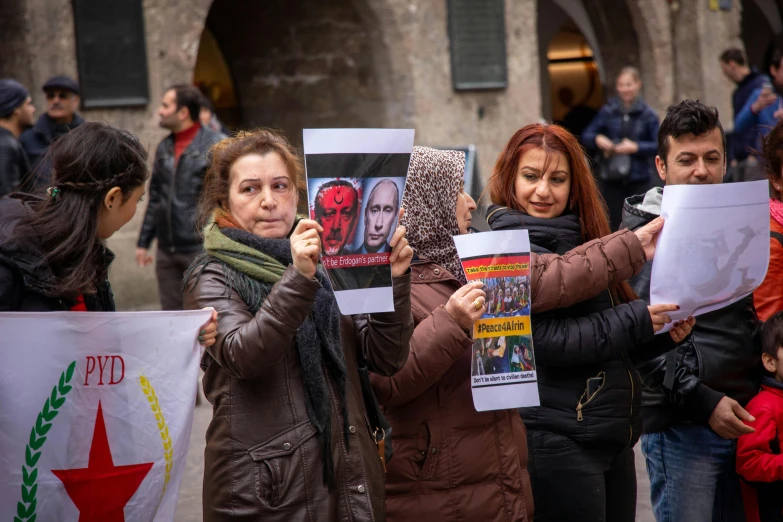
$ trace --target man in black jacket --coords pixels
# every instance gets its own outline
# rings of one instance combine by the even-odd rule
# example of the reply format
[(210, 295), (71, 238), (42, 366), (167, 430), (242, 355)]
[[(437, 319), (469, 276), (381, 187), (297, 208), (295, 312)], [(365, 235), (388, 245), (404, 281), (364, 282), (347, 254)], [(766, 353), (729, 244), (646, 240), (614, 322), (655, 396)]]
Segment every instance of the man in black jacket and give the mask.
[(158, 280), (160, 301), (163, 310), (182, 310), (181, 280), (185, 271), (202, 249), (202, 242), (195, 223), (196, 205), (208, 164), (207, 153), (211, 146), (220, 141), (224, 136), (200, 125), (201, 94), (195, 87), (187, 85), (176, 85), (165, 91), (159, 111), (160, 126), (172, 132), (158, 145), (149, 190), (149, 202), (137, 245), (136, 260), (140, 267), (146, 266), (152, 262), (149, 249), (153, 239), (157, 238), (156, 276)]
[(35, 108), (32, 103), (28, 90), (18, 82), (12, 79), (1, 79), (0, 84), (0, 197), (10, 193), (18, 188), (23, 178), (30, 169), (29, 162), (22, 146), (18, 139), (24, 129), (32, 125), (34, 121)]
[[(743, 407), (758, 391), (760, 380), (760, 345), (757, 333), (758, 322), (751, 295), (737, 302), (698, 317), (691, 337), (668, 353), (643, 363), (638, 367), (643, 381), (642, 409), (643, 425), (642, 447), (650, 477), (652, 506), (657, 520), (692, 522), (719, 520), (744, 520), (735, 465), (736, 437), (753, 431), (742, 420), (754, 420)], [(658, 135), (657, 171), (667, 185), (722, 183), (726, 168), (725, 137), (716, 109), (690, 99), (669, 108)], [(634, 230), (660, 215), (663, 188), (653, 188), (645, 194), (626, 199), (622, 227)], [(651, 262), (631, 282), (636, 293), (649, 302)]]
[(53, 141), (64, 134), (84, 123), (84, 119), (76, 112), (80, 104), (79, 87), (78, 83), (68, 76), (55, 76), (47, 81), (43, 86), (47, 101), (47, 112), (41, 115), (34, 127), (25, 131), (20, 138), (32, 168), (30, 180), (25, 182), (25, 190), (37, 187), (48, 186), (51, 178), (51, 170), (48, 161), (44, 160), (46, 152)]

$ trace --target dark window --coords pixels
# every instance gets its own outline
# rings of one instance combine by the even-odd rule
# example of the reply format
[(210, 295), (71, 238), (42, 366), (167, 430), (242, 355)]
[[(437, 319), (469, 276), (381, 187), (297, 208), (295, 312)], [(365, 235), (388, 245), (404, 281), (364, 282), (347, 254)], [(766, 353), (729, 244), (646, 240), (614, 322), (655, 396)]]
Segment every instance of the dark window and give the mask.
[(506, 88), (507, 78), (505, 38), (504, 0), (448, 0), (448, 21), (451, 57), (452, 81), (455, 90), (493, 89)]
[(149, 98), (144, 26), (141, 0), (73, 0), (79, 78), (83, 106), (87, 108), (147, 105)]

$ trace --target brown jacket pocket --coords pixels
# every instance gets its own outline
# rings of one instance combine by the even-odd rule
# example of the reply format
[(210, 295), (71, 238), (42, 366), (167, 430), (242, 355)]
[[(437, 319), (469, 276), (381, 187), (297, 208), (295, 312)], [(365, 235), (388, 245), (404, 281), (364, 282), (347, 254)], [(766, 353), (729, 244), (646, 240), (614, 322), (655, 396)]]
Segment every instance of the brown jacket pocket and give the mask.
[(292, 477), (292, 457), (295, 451), (311, 438), (316, 435), (316, 431), (308, 419), (274, 436), (268, 440), (247, 450), (253, 462), (253, 470), (257, 495), (260, 500), (273, 507), (279, 505), (288, 491), (292, 481), (297, 482), (305, 480), (305, 477)]

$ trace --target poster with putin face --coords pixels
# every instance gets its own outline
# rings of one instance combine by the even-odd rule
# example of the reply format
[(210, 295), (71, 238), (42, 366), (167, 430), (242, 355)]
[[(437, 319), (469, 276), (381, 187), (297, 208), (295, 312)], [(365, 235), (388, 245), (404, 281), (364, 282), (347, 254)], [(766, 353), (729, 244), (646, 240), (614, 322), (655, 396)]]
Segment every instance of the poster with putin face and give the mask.
[(414, 130), (386, 129), (304, 129), (303, 134), (309, 210), (310, 217), (323, 227), (321, 261), (330, 279), (341, 313), (347, 315), (393, 311), (392, 277), (389, 258), (392, 249), (390, 242), (398, 224), (400, 208), (414, 137)]

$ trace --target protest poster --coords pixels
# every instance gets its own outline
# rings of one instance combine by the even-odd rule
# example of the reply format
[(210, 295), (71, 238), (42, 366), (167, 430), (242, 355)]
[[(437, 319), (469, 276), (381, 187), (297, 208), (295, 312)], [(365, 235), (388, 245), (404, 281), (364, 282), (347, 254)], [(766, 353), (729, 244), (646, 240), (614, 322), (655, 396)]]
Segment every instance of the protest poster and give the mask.
[(672, 320), (658, 334), (669, 331), (674, 322), (725, 307), (749, 295), (763, 282), (768, 268), (770, 243), (769, 186), (767, 181), (706, 185), (678, 185), (665, 187), (660, 211), (666, 223), (658, 239), (651, 272), (650, 298), (651, 304), (675, 304), (680, 306), (680, 310), (668, 313)]
[(0, 313), (0, 364), (4, 372), (0, 384), (0, 448), (2, 455), (0, 481), (0, 516), (3, 520), (76, 522), (81, 521), (170, 522), (174, 520), (178, 492), (185, 468), (196, 397), (201, 349), (196, 340), (198, 329), (210, 319), (211, 310), (177, 312), (97, 313), (62, 312), (54, 313)]
[(414, 137), (414, 130), (386, 129), (304, 129), (303, 134), (309, 210), (310, 217), (323, 227), (321, 261), (330, 279), (340, 311), (345, 315), (393, 311), (393, 300), (389, 242), (397, 226), (400, 208)]
[(474, 324), (471, 372), (471, 380), (474, 406), (477, 411), (497, 410), (540, 405), (530, 318), (530, 248), (527, 230), (510, 230), (453, 236), (468, 282), (479, 280), (484, 282), (487, 308), (485, 314)]

